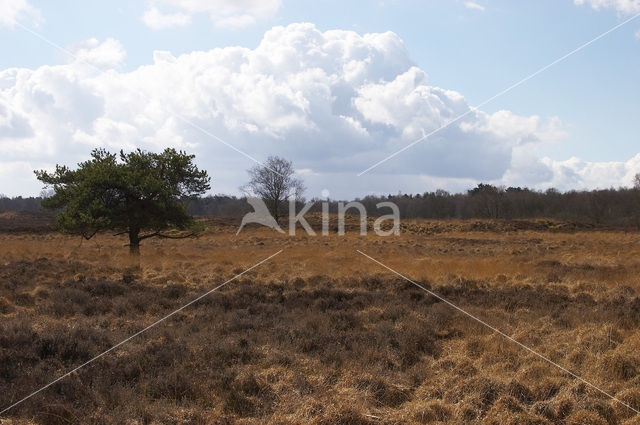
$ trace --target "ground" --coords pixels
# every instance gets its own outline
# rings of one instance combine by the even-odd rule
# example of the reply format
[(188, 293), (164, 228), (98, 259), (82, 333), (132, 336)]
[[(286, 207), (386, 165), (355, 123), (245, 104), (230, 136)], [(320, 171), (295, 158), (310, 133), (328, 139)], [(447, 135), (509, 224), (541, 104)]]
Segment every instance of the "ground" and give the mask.
[[(514, 221), (404, 221), (400, 237), (359, 236), (355, 221), (351, 221), (346, 235), (288, 236), (251, 225), (236, 237), (237, 219), (213, 219), (200, 239), (144, 241), (139, 260), (131, 260), (123, 238), (104, 234), (88, 242), (25, 225), (0, 227), (0, 411), (282, 249), (279, 254), (1, 415), (1, 424), (419, 424), (640, 424), (640, 363), (640, 234), (542, 220)], [(358, 249), (472, 315), (476, 320), (357, 252)], [(583, 381), (631, 406), (626, 407)], [(477, 320), (504, 332), (505, 337)]]

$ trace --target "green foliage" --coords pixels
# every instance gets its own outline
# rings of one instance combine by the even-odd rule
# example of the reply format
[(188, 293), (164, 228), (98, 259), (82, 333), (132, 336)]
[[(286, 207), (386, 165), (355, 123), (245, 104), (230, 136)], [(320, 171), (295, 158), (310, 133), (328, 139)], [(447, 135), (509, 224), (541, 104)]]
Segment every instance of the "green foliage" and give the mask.
[(200, 171), (193, 163), (194, 156), (168, 148), (161, 153), (150, 153), (139, 149), (133, 152), (114, 154), (102, 149), (95, 149), (91, 154), (91, 159), (79, 164), (78, 169), (72, 170), (65, 166), (57, 165), (55, 172), (35, 171), (37, 178), (54, 191), (53, 195), (42, 201), (42, 207), (61, 210), (56, 218), (57, 227), (64, 232), (81, 235), (88, 239), (103, 230), (112, 230), (129, 234), (131, 250), (136, 249), (141, 240), (151, 237), (177, 237), (161, 233), (167, 229), (192, 230), (195, 225), (194, 218), (187, 214), (187, 204), (190, 199), (206, 192), (210, 187), (210, 179), (205, 171)]

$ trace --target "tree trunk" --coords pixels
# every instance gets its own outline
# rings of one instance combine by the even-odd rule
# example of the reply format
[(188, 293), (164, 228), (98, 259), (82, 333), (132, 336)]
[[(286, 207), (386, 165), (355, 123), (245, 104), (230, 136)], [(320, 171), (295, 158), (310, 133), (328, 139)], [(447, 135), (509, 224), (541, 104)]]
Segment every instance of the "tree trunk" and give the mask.
[(129, 239), (130, 243), (129, 245), (130, 251), (130, 255), (137, 256), (140, 254), (139, 246), (140, 244), (139, 234), (139, 230), (135, 229), (130, 229), (129, 232)]
[(280, 217), (279, 210), (279, 200), (276, 198), (273, 203), (272, 212), (273, 217), (277, 223), (278, 222), (279, 222)]

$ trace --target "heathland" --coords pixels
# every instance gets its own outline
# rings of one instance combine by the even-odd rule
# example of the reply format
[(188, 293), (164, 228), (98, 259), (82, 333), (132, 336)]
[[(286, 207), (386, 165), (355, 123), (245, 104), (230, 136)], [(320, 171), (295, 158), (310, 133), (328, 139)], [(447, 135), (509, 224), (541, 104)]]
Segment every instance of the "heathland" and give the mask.
[[(89, 242), (51, 232), (34, 216), (3, 214), (0, 225), (0, 411), (273, 254), (281, 253), (1, 415), (1, 424), (389, 424), (640, 424), (640, 315), (640, 233), (587, 227), (555, 221), (447, 220), (404, 220), (399, 236), (360, 235), (352, 221), (345, 236), (283, 235), (269, 229), (249, 226), (236, 236), (239, 219), (207, 219), (207, 231), (198, 239), (144, 241), (139, 258), (131, 260), (123, 238), (104, 234)], [(358, 249), (472, 315), (476, 320), (359, 253)], [(525, 345), (526, 349), (486, 325)]]

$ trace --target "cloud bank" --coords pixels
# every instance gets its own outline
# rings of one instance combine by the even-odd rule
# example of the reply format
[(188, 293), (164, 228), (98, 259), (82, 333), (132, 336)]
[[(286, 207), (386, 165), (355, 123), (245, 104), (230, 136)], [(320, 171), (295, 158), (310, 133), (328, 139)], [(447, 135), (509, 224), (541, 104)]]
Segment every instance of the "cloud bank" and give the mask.
[[(640, 164), (638, 156), (626, 163), (588, 163), (576, 159), (560, 162), (534, 156), (538, 144), (559, 140), (565, 135), (560, 120), (501, 111), (491, 114), (471, 108), (462, 94), (430, 84), (427, 74), (412, 62), (401, 39), (394, 32), (360, 35), (351, 31), (321, 31), (311, 24), (303, 23), (269, 29), (256, 49), (233, 47), (194, 52), (175, 57), (169, 52), (155, 51), (152, 63), (129, 72), (117, 71), (126, 54), (117, 40), (90, 40), (75, 47), (78, 59), (66, 64), (33, 69), (11, 68), (0, 72), (0, 176), (14, 175), (16, 193), (37, 193), (38, 184), (25, 170), (60, 163), (72, 165), (85, 158), (93, 147), (161, 149), (170, 145), (196, 153), (201, 166), (211, 172), (216, 192), (236, 193), (252, 162), (215, 139), (221, 139), (259, 159), (275, 153), (293, 159), (297, 167), (304, 170), (312, 195), (327, 187), (334, 196), (355, 196), (371, 192), (424, 191), (441, 187), (457, 191), (479, 181), (538, 187), (576, 188), (628, 184)], [(468, 111), (468, 116), (360, 178), (356, 174), (389, 154)], [(88, 62), (108, 71), (99, 73)]]

